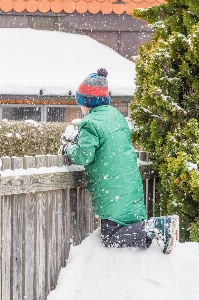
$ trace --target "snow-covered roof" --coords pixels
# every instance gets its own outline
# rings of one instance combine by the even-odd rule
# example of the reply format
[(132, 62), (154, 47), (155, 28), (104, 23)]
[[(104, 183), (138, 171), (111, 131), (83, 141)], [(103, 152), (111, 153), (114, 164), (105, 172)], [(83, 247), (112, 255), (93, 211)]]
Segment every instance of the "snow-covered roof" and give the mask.
[(49, 31), (37, 30), (26, 28), (1, 28), (0, 31), (0, 94), (34, 95), (38, 95), (41, 89), (44, 95), (68, 95), (69, 90), (74, 95), (78, 87), (85, 77), (102, 67), (108, 69), (108, 73), (109, 90), (113, 96), (132, 96), (135, 90), (135, 63), (126, 59), (110, 48), (85, 35), (74, 34), (54, 31)]

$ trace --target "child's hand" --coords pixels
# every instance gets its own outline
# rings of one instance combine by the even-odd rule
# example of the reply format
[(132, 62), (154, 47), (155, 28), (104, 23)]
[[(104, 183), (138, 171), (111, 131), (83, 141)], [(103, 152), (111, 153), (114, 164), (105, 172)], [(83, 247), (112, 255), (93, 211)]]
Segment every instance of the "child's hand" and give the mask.
[(61, 137), (62, 141), (62, 144), (70, 143), (72, 144), (76, 144), (78, 140), (78, 132), (77, 128), (72, 125), (68, 125), (70, 126), (67, 126), (65, 131), (62, 135)]
[(78, 140), (78, 132), (77, 127), (73, 125), (69, 125), (68, 127), (67, 125), (65, 132), (62, 134), (61, 139), (62, 144), (59, 149), (58, 151), (58, 155), (65, 155), (67, 154), (67, 150), (70, 145), (72, 145), (77, 144)]
[(58, 155), (66, 155), (67, 153), (68, 146), (72, 143), (67, 143), (62, 145), (61, 145), (58, 151)]

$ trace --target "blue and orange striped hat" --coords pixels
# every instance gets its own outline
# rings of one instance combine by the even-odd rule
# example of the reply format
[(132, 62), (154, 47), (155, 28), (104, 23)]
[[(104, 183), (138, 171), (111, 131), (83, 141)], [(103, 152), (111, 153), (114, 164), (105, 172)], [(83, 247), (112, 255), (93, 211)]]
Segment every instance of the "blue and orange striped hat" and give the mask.
[(78, 89), (76, 93), (76, 100), (79, 105), (87, 107), (93, 107), (110, 104), (110, 100), (108, 88), (108, 82), (106, 78), (108, 74), (107, 70), (103, 68), (97, 69), (97, 73), (93, 73), (88, 76), (81, 84)]

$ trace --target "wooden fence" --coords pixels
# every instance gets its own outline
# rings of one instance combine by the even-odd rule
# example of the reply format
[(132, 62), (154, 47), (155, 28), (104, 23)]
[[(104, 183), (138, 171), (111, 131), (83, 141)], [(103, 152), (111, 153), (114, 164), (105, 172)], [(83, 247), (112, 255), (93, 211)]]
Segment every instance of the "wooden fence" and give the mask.
[[(97, 227), (96, 221), (93, 215), (89, 199), (89, 194), (85, 192), (86, 183), (84, 170), (78, 166), (70, 165), (66, 158), (62, 156), (52, 156), (22, 157), (5, 157), (1, 158), (2, 162), (0, 180), (0, 194), (1, 198), (0, 211), (0, 242), (1, 246), (0, 251), (1, 266), (0, 279), (0, 300), (17, 300), (21, 299), (34, 300), (45, 300), (50, 291), (56, 287), (57, 278), (61, 268), (65, 267), (71, 244), (77, 245), (90, 233)], [(145, 195), (146, 205), (150, 215), (152, 204), (155, 198), (155, 180), (153, 175), (149, 170), (148, 165), (141, 165), (140, 168), (145, 189)], [(138, 157), (142, 160), (147, 160), (146, 154), (139, 152)]]

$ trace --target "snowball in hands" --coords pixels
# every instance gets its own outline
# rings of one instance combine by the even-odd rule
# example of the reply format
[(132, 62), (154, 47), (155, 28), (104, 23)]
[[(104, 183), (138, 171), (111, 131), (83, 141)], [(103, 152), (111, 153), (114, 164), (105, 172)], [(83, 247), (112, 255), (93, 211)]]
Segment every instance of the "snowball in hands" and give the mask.
[(71, 142), (75, 140), (78, 134), (78, 131), (75, 126), (71, 125), (70, 125), (66, 127), (65, 131), (62, 135), (62, 143), (64, 144), (67, 142), (65, 141)]

